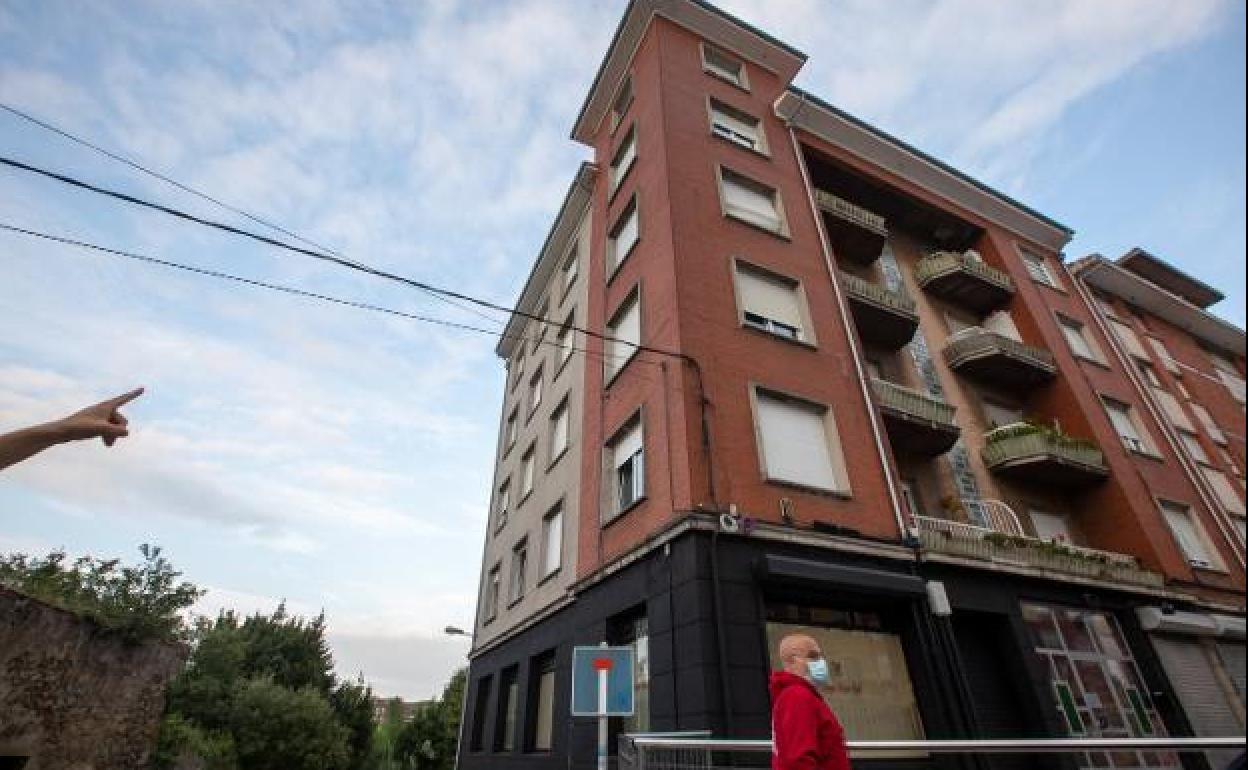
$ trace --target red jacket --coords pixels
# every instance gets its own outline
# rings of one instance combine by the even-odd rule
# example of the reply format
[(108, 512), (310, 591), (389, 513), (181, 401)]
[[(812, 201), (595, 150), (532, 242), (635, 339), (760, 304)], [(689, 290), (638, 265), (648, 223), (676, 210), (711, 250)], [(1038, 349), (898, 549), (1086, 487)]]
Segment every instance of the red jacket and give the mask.
[(805, 679), (781, 670), (771, 675), (770, 690), (773, 707), (772, 714), (773, 749), (772, 770), (851, 770), (842, 726), (812, 684)]

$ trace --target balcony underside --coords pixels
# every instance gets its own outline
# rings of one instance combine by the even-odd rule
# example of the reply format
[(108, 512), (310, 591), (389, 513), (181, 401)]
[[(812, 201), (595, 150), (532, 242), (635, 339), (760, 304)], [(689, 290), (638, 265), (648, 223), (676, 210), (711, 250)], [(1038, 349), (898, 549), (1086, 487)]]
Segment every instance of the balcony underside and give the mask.
[(901, 410), (883, 407), (881, 411), (892, 448), (899, 453), (930, 456), (942, 454), (950, 449), (957, 441), (960, 435), (960, 428), (955, 424), (930, 420)]
[(824, 215), (823, 219), (833, 253), (838, 261), (842, 260), (862, 265), (872, 264), (879, 257), (887, 240), (888, 232), (884, 218), (862, 207), (822, 190), (815, 190), (816, 203)]
[(917, 313), (873, 301), (850, 291), (848, 295), (850, 309), (860, 336), (865, 341), (892, 350), (899, 349), (911, 341), (919, 325), (919, 319)]
[(924, 289), (957, 305), (982, 313), (986, 313), (1001, 307), (1008, 303), (1013, 294), (1011, 290), (959, 269), (954, 269), (932, 277), (923, 285)]
[(1001, 346), (987, 345), (974, 349), (956, 349), (949, 352), (947, 359), (950, 367), (960, 374), (984, 383), (1018, 389), (1028, 389), (1048, 382), (1056, 375), (1056, 367), (1048, 361)]
[(1047, 452), (1005, 460), (989, 466), (989, 470), (999, 476), (1013, 480), (1039, 485), (1049, 485), (1067, 488), (1086, 486), (1102, 481), (1109, 476), (1105, 466), (1089, 464), (1051, 452)]

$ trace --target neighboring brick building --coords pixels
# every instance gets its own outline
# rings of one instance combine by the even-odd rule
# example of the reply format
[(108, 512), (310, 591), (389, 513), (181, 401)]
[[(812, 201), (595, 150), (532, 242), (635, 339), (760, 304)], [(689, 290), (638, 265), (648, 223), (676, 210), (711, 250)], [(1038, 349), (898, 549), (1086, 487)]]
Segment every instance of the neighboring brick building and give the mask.
[[(821, 638), (835, 674), (827, 695), (854, 738), (1089, 734), (1111, 736), (1243, 731), (1244, 567), (1242, 484), (1223, 489), (1182, 450), (1087, 292), (1132, 291), (1098, 283), (1108, 270), (1068, 273), (1061, 257), (1072, 231), (790, 85), (805, 56), (699, 0), (634, 0), (629, 6), (572, 131), (595, 155), (578, 173), (497, 351), (509, 366), (461, 746), (460, 768), (592, 767), (593, 722), (568, 718), (570, 648), (577, 644), (633, 644), (638, 652), (639, 714), (614, 726), (617, 730), (712, 730), (717, 736), (766, 737), (770, 731), (766, 680), (777, 635), (800, 626)], [(1243, 471), (1243, 415), (1226, 396), (1243, 370), (1244, 334), (1196, 309), (1200, 323), (1144, 303), (1150, 326), (1182, 361), (1228, 383), (1205, 401)], [(1084, 766), (1170, 766), (1172, 756), (1084, 756)], [(1172, 292), (1162, 262), (1138, 258), (1118, 268)], [(1166, 676), (1182, 661), (1207, 689), (1182, 694)], [(1196, 353), (1196, 339), (1220, 351), (1214, 360)], [(992, 760), (1011, 767), (1058, 760)], [(900, 757), (880, 764), (914, 766), (918, 758)]]

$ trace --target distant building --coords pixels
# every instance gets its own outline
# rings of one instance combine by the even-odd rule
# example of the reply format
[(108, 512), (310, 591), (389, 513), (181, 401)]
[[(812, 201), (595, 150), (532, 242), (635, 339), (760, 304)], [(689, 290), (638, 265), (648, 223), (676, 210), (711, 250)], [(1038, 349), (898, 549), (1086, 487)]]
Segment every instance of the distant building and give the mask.
[(386, 698), (375, 696), (372, 699), (374, 722), (380, 725), (393, 720), (399, 722), (406, 722), (418, 713), (432, 704), (434, 700), (410, 702), (397, 697)]
[[(577, 172), (496, 351), (508, 363), (490, 518), (486, 535), (459, 768), (593, 767), (594, 723), (569, 717), (570, 648), (604, 641), (637, 650), (638, 712), (611, 729), (619, 731), (711, 730), (716, 736), (769, 736), (768, 674), (777, 637), (799, 627), (821, 638), (835, 678), (826, 695), (855, 738), (1242, 734), (1244, 727), (1244, 333), (1205, 312), (1218, 293), (1142, 251), (1111, 262), (1095, 256), (1067, 265), (1062, 254), (1072, 230), (791, 85), (806, 56), (700, 0), (632, 0), (572, 130), (595, 156)], [(1076, 757), (1084, 767), (1173, 767), (1174, 756), (1130, 753)], [(1057, 760), (998, 756), (985, 764), (1014, 769)], [(880, 766), (917, 766), (913, 757), (879, 761)]]

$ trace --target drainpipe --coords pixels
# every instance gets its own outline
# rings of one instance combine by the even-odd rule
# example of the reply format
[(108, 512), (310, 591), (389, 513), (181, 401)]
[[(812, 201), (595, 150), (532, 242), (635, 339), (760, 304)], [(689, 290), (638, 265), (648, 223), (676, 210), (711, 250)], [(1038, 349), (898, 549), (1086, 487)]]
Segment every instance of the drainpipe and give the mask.
[(808, 204), (815, 221), (825, 263), (833, 288), (840, 317), (845, 329), (859, 386), (866, 405), (876, 449), (879, 455), (890, 500), (900, 538), (905, 541), (909, 534), (903, 520), (897, 486), (883, 441), (878, 415), (868, 386), (852, 324), (847, 308), (847, 303), (839, 283), (835, 266), (832, 260), (831, 249), (813, 193), (814, 188), (809, 177), (792, 123), (785, 119), (795, 156), (806, 190)]
[(1102, 334), (1106, 338), (1133, 386), (1142, 397), (1142, 401), (1152, 417), (1159, 427), (1164, 438), (1193, 484), (1220, 531), (1242, 569), (1246, 566), (1244, 551), (1239, 545), (1238, 540), (1230, 531), (1224, 519), (1226, 515), (1221, 505), (1207, 488), (1208, 483), (1194, 466), (1173, 434), (1173, 429), (1157, 407), (1147, 385), (1143, 383), (1135, 368), (1120, 347), (1120, 343), (1104, 321), (1098, 307), (1090, 296), (1082, 276), (1109, 266), (1102, 257), (1087, 271), (1077, 275), (1066, 269), (1067, 273)]

